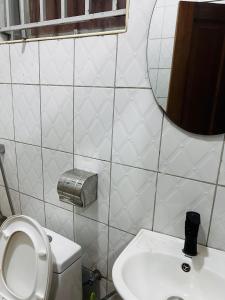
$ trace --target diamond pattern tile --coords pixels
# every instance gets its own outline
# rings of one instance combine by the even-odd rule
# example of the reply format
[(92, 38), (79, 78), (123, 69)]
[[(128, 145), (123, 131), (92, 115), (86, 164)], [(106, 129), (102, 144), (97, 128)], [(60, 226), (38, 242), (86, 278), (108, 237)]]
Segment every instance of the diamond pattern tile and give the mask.
[(125, 232), (124, 232), (114, 228), (109, 228), (109, 250), (108, 269), (108, 278), (111, 279), (112, 279), (112, 273), (111, 275), (113, 265), (116, 260), (121, 253), (129, 243), (134, 237), (135, 236)]
[(81, 246), (83, 251), (82, 262), (83, 266), (87, 268), (91, 269), (98, 268), (105, 277), (107, 273), (107, 258), (108, 236), (108, 227), (103, 224), (86, 218), (75, 214), (75, 230), (76, 242)]
[(160, 171), (171, 174), (204, 181), (216, 183), (216, 181), (218, 170), (223, 140), (223, 135), (217, 136), (201, 136), (188, 133), (178, 128), (169, 121), (165, 119), (163, 131), (160, 159)]
[(114, 86), (115, 71), (116, 55), (116, 35), (111, 35), (109, 36), (103, 36), (82, 38), (76, 40), (75, 63), (75, 85), (90, 86)]
[(73, 225), (73, 213), (69, 211), (63, 209), (46, 203), (45, 205), (46, 221), (46, 227), (51, 230), (71, 240), (74, 240)]
[(73, 71), (74, 49), (74, 39), (64, 39), (60, 40), (44, 41), (40, 42), (40, 75), (41, 83), (44, 84), (67, 85), (73, 85)]
[(216, 195), (215, 203), (213, 212), (212, 221), (210, 229), (209, 239), (208, 242), (208, 246), (211, 247), (219, 249), (225, 251), (225, 200), (224, 202), (225, 196), (225, 188), (223, 187), (218, 187)]
[(59, 178), (64, 172), (68, 170), (73, 169), (73, 156), (72, 154), (56, 151), (45, 149), (43, 149), (43, 161), (44, 183), (44, 200), (57, 206), (65, 208), (71, 210), (73, 209), (72, 206), (66, 203), (60, 201), (58, 196), (57, 189), (57, 185)]
[(156, 173), (128, 167), (113, 164), (112, 171), (111, 202), (110, 200), (110, 225), (117, 228), (121, 229), (130, 233), (136, 234), (141, 228), (152, 229), (152, 223), (154, 203), (156, 182)]
[(157, 190), (157, 197), (156, 201), (154, 230), (177, 237), (184, 238), (185, 219), (187, 211), (192, 210), (201, 213), (201, 225), (199, 233), (199, 243), (205, 244), (207, 238), (214, 193), (215, 186), (210, 184), (203, 183), (167, 175), (159, 174)]
[(9, 83), (11, 82), (10, 69), (10, 60), (9, 49), (9, 45), (0, 45), (0, 66), (1, 64), (0, 73), (0, 83)]
[(76, 88), (75, 91), (75, 138), (75, 153), (82, 155), (105, 160), (110, 160), (111, 151), (112, 129), (113, 108), (114, 90), (110, 88)]
[(42, 200), (43, 198), (43, 186), (42, 169), (42, 165), (41, 148), (34, 146), (17, 143), (16, 146), (18, 165), (19, 187), (20, 192), (27, 194)]
[(40, 113), (40, 95), (38, 86), (24, 85), (13, 85), (13, 102), (14, 106), (15, 126), (15, 134), (16, 140), (26, 143), (37, 145), (41, 146), (41, 136)]
[(110, 179), (110, 163), (94, 159), (78, 156), (76, 155), (74, 158), (74, 167), (79, 169), (88, 171), (93, 172), (98, 174), (98, 199), (85, 209), (77, 208), (76, 206), (75, 211), (82, 215), (101, 222), (108, 224), (109, 199)]
[(0, 113), (0, 136), (1, 138), (14, 139), (13, 117), (13, 113), (12, 98), (11, 86), (7, 84), (1, 84), (0, 87), (0, 108), (1, 106)]
[[(15, 190), (18, 190), (17, 168), (16, 158), (16, 154), (15, 143), (16, 142), (5, 140), (0, 139), (0, 144), (4, 144), (5, 146), (5, 154), (1, 156), (2, 161), (4, 168), (8, 184), (9, 187)], [(1, 185), (5, 184), (3, 182), (2, 176), (0, 171), (0, 185)]]
[(23, 216), (24, 215), (26, 215), (34, 219), (38, 222), (41, 224), (39, 225), (45, 226), (45, 219), (44, 206), (44, 202), (32, 197), (22, 194), (20, 194), (21, 208)]
[(50, 148), (69, 152), (73, 152), (73, 87), (47, 86), (42, 86), (41, 89), (42, 113), (42, 126), (43, 146)]
[(149, 87), (149, 83), (147, 71), (146, 54), (147, 41), (149, 22), (153, 7), (154, 7), (154, 1), (144, 0), (130, 0), (129, 16), (128, 27), (128, 32), (124, 34), (119, 35), (118, 42), (118, 55), (117, 68), (116, 85), (126, 87)]
[[(0, 205), (1, 211), (4, 216), (8, 217), (12, 215), (10, 207), (8, 201), (7, 195), (5, 189), (6, 188), (0, 187)], [(9, 190), (10, 194), (12, 200), (13, 206), (14, 209), (16, 214), (21, 214), (20, 204), (19, 193), (13, 190)]]
[(12, 81), (13, 83), (38, 84), (39, 82), (39, 70), (38, 47), (38, 42), (34, 42), (30, 43), (18, 43), (10, 45), (11, 57), (11, 61)]
[(157, 170), (159, 150), (161, 125), (162, 119), (162, 114), (155, 102), (153, 94), (150, 90), (136, 89), (117, 89), (116, 95), (114, 129), (113, 152), (113, 161), (147, 169), (153, 170)]

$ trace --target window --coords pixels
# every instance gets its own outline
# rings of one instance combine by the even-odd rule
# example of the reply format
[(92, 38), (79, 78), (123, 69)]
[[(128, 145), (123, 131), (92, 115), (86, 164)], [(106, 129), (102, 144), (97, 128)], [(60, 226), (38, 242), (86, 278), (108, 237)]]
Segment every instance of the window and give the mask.
[(41, 38), (68, 35), (105, 33), (111, 31), (124, 31), (126, 27), (127, 0), (0, 0), (0, 35), (6, 40), (15, 40)]

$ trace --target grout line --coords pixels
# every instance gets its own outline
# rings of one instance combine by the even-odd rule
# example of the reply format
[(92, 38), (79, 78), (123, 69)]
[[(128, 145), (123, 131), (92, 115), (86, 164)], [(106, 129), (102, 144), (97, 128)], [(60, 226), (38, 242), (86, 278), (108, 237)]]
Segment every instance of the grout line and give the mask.
[[(73, 143), (73, 168), (75, 168), (75, 161), (74, 157), (75, 149), (75, 86), (73, 85), (73, 139), (72, 137)], [(73, 49), (73, 83), (74, 85), (75, 79), (75, 68), (76, 50), (76, 41), (74, 38)], [(73, 204), (73, 237), (75, 242), (77, 240), (75, 226), (75, 208)]]
[[(11, 47), (9, 44), (9, 56), (10, 70), (10, 74), (11, 84), (10, 82), (11, 89), (12, 103), (13, 121), (14, 141), (15, 145), (14, 143), (14, 149), (16, 161), (16, 168), (17, 180), (17, 184), (18, 192), (20, 188), (19, 179), (19, 173), (18, 162), (18, 158), (17, 149), (15, 141), (16, 135), (15, 118), (14, 100), (13, 86), (12, 81), (12, 68), (11, 51)], [(19, 195), (19, 199), (20, 211), (22, 214), (22, 207), (20, 198), (20, 194)]]
[[(210, 234), (212, 222), (214, 209), (215, 205), (216, 198), (218, 186), (218, 184), (220, 173), (223, 157), (224, 148), (225, 146), (225, 142), (223, 138), (223, 142), (221, 150), (220, 161), (218, 170), (217, 175), (215, 190), (214, 191), (213, 202), (212, 204), (210, 217), (209, 224), (208, 232), (206, 242), (206, 246), (208, 246), (208, 245)], [(225, 138), (225, 135), (224, 136)]]
[(0, 82), (0, 85), (11, 85), (34, 86), (42, 86), (59, 87), (66, 87), (89, 88), (106, 89), (115, 89), (113, 88), (120, 89), (141, 89), (148, 90), (152, 88), (150, 87), (130, 86), (107, 86), (89, 85), (77, 85), (71, 84), (73, 85), (63, 84), (56, 84), (34, 83), (16, 83)]
[(116, 89), (117, 71), (118, 55), (118, 48), (119, 38), (117, 34), (116, 37), (116, 47), (115, 52), (116, 50), (115, 63), (114, 83), (113, 108), (112, 121), (111, 141), (110, 163), (110, 175), (109, 181), (110, 179), (109, 190), (109, 195), (108, 214), (108, 235), (107, 252), (106, 265), (106, 269), (107, 279), (109, 275), (109, 264), (110, 240), (109, 242), (110, 234), (109, 226), (110, 222), (110, 215), (111, 203), (111, 199), (112, 179), (112, 160), (113, 150), (114, 132), (115, 112), (116, 91)]

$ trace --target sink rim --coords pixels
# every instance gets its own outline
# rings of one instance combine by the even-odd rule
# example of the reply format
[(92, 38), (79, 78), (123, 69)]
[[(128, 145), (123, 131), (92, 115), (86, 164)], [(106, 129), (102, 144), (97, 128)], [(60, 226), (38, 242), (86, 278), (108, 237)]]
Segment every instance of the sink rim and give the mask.
[[(172, 256), (181, 259), (184, 263), (186, 262), (192, 265), (198, 263), (199, 273), (202, 268), (207, 269), (212, 272), (221, 277), (225, 280), (225, 274), (224, 269), (220, 265), (221, 258), (225, 262), (225, 252), (200, 245), (198, 245), (198, 256), (192, 258), (185, 256), (182, 251), (184, 243), (184, 240), (174, 237), (144, 229), (141, 229), (139, 232), (123, 251), (114, 263), (112, 271), (112, 278), (116, 289), (123, 299), (136, 300), (140, 300), (131, 292), (129, 288), (126, 284), (123, 278), (123, 268), (128, 259), (132, 259), (133, 256), (140, 255), (148, 253), (157, 253)], [(158, 247), (162, 247), (161, 249)]]

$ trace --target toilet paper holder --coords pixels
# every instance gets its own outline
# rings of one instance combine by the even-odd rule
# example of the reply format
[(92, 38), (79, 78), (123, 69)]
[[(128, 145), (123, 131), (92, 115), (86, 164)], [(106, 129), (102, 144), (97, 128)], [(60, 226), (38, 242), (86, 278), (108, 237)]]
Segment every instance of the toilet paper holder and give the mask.
[(98, 176), (96, 173), (88, 172), (83, 170), (77, 169), (74, 169), (67, 171), (61, 175), (58, 182), (57, 189), (58, 194), (61, 201), (69, 203), (79, 207), (85, 208), (95, 201), (97, 200), (97, 196)]

